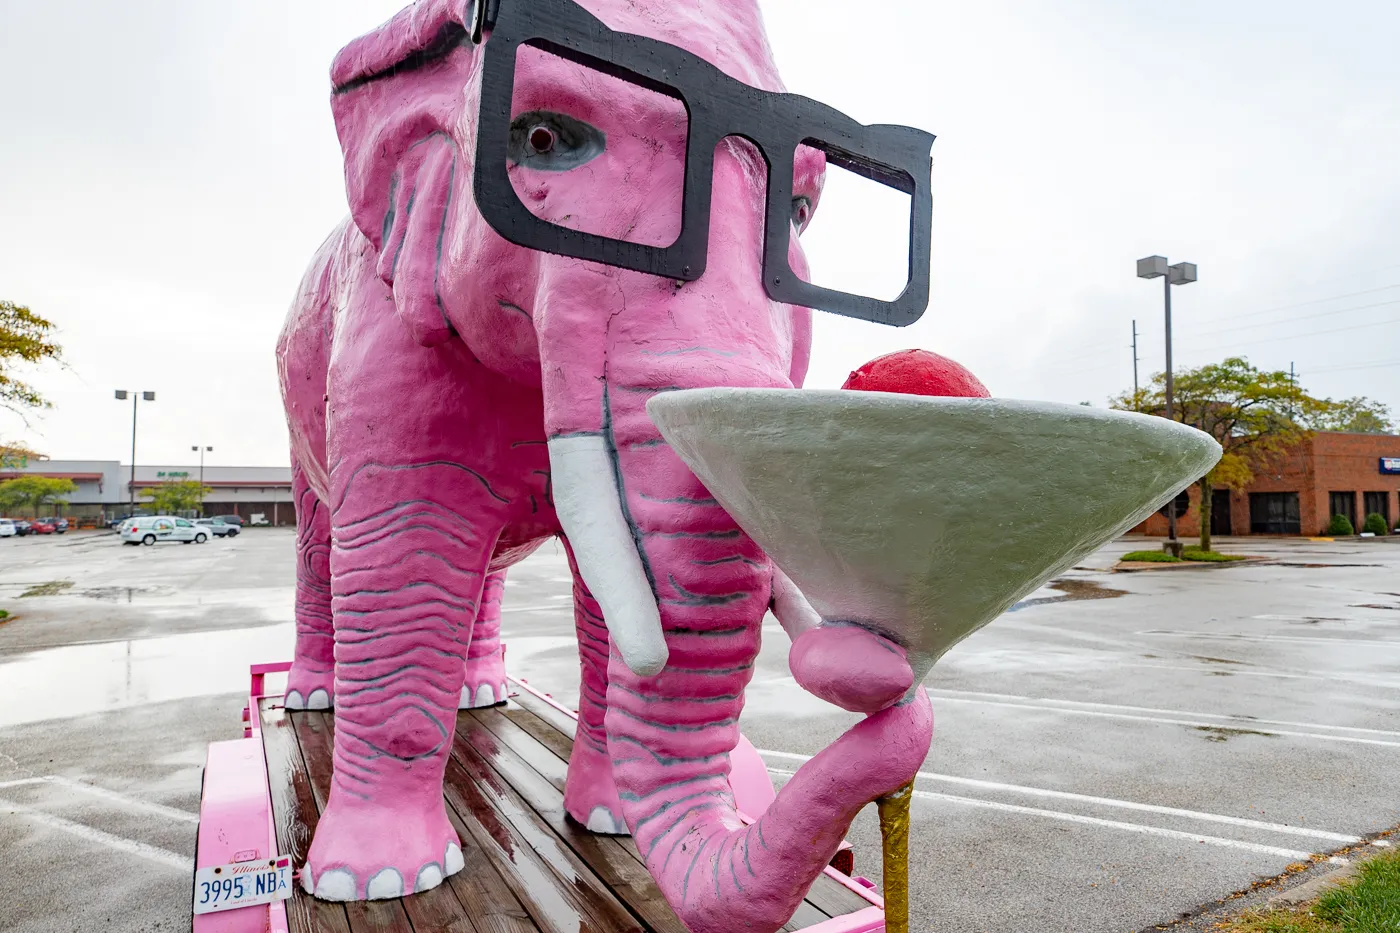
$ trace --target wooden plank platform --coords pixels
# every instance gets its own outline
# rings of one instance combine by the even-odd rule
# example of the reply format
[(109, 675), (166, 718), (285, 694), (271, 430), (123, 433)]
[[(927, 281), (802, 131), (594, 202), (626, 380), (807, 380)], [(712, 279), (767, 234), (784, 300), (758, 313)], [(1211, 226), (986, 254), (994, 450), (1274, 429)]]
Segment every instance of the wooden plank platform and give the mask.
[[(444, 788), (448, 814), (461, 838), (466, 867), (433, 891), (396, 900), (341, 905), (318, 901), (298, 889), (287, 905), (290, 933), (650, 933), (687, 933), (650, 878), (632, 839), (594, 835), (565, 817), (563, 806), (564, 779), (575, 732), (573, 719), (524, 692), (491, 709), (460, 712)], [(301, 865), (331, 784), (334, 715), (326, 712), (286, 712), (276, 698), (262, 700), (260, 714), (280, 851)], [(840, 916), (868, 909), (871, 902), (824, 874), (783, 930), (803, 930)]]

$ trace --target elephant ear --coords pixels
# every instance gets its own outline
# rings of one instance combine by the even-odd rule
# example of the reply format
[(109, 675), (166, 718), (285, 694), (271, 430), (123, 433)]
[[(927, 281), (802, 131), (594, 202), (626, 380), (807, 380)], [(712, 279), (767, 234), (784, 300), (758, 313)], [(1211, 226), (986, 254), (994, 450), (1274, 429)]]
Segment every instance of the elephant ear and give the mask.
[(464, 0), (421, 0), (369, 34), (343, 48), (332, 66), (332, 108), (344, 158), (347, 194), (354, 223), (378, 251), (378, 274), (392, 289), (397, 312), (420, 345), (436, 346), (454, 334), (439, 295), (438, 282), (443, 243), (454, 197), (470, 197), (469, 174), (453, 132), (460, 118), (475, 54), (464, 23)]

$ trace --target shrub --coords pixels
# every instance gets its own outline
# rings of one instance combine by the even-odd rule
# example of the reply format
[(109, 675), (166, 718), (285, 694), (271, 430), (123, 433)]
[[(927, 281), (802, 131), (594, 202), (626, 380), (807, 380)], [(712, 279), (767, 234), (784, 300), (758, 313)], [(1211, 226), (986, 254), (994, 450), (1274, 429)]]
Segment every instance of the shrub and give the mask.
[(1355, 534), (1355, 530), (1349, 518), (1343, 514), (1337, 514), (1332, 516), (1331, 520), (1324, 533), (1329, 536), (1350, 536)]
[(1372, 533), (1378, 536), (1384, 536), (1389, 533), (1388, 524), (1384, 516), (1379, 513), (1371, 513), (1366, 518), (1362, 527), (1362, 531)]
[(1162, 551), (1144, 551), (1129, 552), (1120, 559), (1124, 561), (1147, 562), (1156, 562), (1171, 563), (1180, 562), (1180, 558)]

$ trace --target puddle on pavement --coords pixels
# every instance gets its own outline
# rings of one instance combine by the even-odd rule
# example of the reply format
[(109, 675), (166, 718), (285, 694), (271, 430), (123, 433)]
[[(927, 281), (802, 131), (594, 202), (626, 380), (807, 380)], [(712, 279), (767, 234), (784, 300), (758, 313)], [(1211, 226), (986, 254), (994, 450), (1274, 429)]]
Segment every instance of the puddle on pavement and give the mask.
[[(0, 656), (0, 727), (102, 712), (177, 699), (248, 691), (250, 664), (290, 660), (294, 652), (294, 625), (282, 624), (49, 648), (22, 655)], [(567, 680), (569, 674), (577, 678), (577, 655), (573, 636), (527, 636), (508, 639), (511, 672)], [(549, 671), (551, 660), (557, 669)]]
[(247, 691), (249, 684), (249, 664), (291, 658), (294, 641), (294, 625), (277, 625), (52, 648), (12, 657), (0, 656), (0, 727), (76, 716), (184, 698)]
[(153, 586), (105, 586), (75, 591), (71, 595), (111, 602), (121, 602), (132, 603), (139, 597), (168, 597), (176, 594), (176, 587), (155, 585)]
[(1057, 591), (1060, 595), (1027, 598), (1009, 608), (1007, 612), (1015, 612), (1036, 606), (1074, 601), (1118, 598), (1127, 595), (1128, 591), (1111, 588), (1095, 581), (1073, 578), (1056, 579), (1047, 585), (1049, 590)]

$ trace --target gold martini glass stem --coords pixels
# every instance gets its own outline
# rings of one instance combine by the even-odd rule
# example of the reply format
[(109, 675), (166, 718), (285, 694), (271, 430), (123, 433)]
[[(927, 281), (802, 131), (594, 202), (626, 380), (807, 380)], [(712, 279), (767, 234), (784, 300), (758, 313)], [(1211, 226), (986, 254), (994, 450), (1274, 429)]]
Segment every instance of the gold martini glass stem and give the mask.
[(909, 933), (909, 886), (908, 863), (910, 818), (913, 786), (912, 781), (896, 791), (877, 800), (883, 844), (883, 872), (886, 933)]

